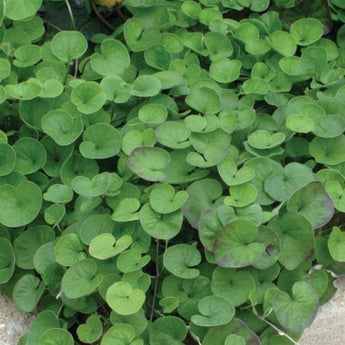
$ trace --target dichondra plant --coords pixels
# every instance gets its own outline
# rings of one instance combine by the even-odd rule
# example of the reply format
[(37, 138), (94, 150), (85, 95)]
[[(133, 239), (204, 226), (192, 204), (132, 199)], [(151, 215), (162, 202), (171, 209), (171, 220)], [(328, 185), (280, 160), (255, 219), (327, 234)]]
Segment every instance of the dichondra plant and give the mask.
[(12, 297), (18, 309), (26, 312), (37, 311), (37, 316), (26, 335), (19, 340), (19, 345), (62, 345), (85, 344), (110, 345), (296, 345), (304, 329), (312, 323), (319, 306), (332, 297), (334, 275), (345, 272), (345, 235), (344, 231), (345, 189), (345, 9), (343, 1), (271, 0), (127, 0), (123, 1), (49, 0), (0, 0), (1, 40), (0, 51), (0, 287), (2, 292)]

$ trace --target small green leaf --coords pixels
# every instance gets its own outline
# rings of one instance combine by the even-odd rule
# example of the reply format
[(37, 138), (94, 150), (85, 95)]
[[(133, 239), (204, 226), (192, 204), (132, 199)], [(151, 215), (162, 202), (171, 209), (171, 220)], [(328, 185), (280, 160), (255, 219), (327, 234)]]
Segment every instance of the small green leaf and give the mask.
[(101, 337), (103, 329), (102, 323), (98, 315), (92, 314), (94, 315), (89, 316), (85, 324), (83, 324), (79, 325), (77, 329), (77, 333), (79, 340), (85, 343), (93, 343), (95, 342)]
[(122, 282), (117, 282), (110, 286), (107, 291), (106, 298), (108, 305), (117, 313), (121, 315), (129, 315), (134, 314), (140, 310), (145, 300), (145, 294), (142, 290), (134, 288), (127, 282), (121, 281)]
[(39, 340), (38, 345), (73, 345), (74, 341), (72, 336), (69, 332), (64, 329), (60, 328), (52, 328), (50, 329), (49, 329), (44, 332)]
[(67, 63), (71, 62), (72, 60), (80, 58), (86, 51), (88, 46), (87, 42), (84, 36), (78, 31), (61, 31), (54, 36), (51, 42), (50, 48), (55, 56), (64, 62)]
[(191, 246), (186, 244), (178, 244), (168, 248), (164, 253), (163, 258), (164, 267), (171, 273), (180, 278), (187, 279), (191, 279), (196, 278), (199, 274), (199, 270), (194, 268), (189, 268), (198, 265), (201, 261), (201, 257), (200, 253), (195, 246)]
[(116, 240), (112, 234), (108, 233), (103, 233), (94, 237), (91, 241), (89, 247), (89, 252), (91, 256), (99, 260), (105, 260), (115, 256), (119, 254), (128, 248), (132, 243), (132, 237), (128, 235), (124, 235)]
[(345, 244), (345, 236), (344, 232), (341, 231), (339, 227), (335, 226), (334, 226), (328, 240), (328, 245), (329, 251), (333, 259), (339, 262), (345, 262), (345, 250), (344, 252)]
[(257, 226), (248, 220), (240, 219), (229, 224), (220, 231), (217, 236), (215, 241), (213, 250), (217, 264), (222, 267), (232, 268), (249, 266), (255, 262), (263, 253), (265, 249), (265, 245), (256, 241), (258, 239), (259, 233)]
[(70, 267), (65, 273), (62, 278), (61, 282), (61, 286), (64, 293), (67, 298), (73, 299), (78, 298), (92, 294), (97, 288), (100, 284), (104, 276), (100, 273), (97, 273), (97, 265), (95, 261), (91, 259), (84, 259), (77, 262)]
[(294, 284), (292, 288), (292, 298), (285, 292), (280, 291), (275, 294), (272, 303), (273, 309), (281, 325), (289, 331), (294, 333), (299, 334), (307, 327), (311, 324), (315, 317), (318, 307), (318, 297), (315, 291), (310, 284), (300, 281)]
[(221, 297), (217, 296), (206, 296), (201, 299), (198, 303), (198, 309), (202, 315), (194, 315), (191, 317), (191, 321), (198, 326), (205, 327), (213, 327), (223, 325), (229, 323), (235, 315), (235, 309), (233, 305), (225, 299)]
[(319, 39), (323, 34), (323, 26), (321, 22), (313, 18), (302, 18), (294, 22), (293, 22), (290, 28), (290, 32), (292, 36), (295, 40), (298, 45), (302, 46), (306, 46), (311, 44)]

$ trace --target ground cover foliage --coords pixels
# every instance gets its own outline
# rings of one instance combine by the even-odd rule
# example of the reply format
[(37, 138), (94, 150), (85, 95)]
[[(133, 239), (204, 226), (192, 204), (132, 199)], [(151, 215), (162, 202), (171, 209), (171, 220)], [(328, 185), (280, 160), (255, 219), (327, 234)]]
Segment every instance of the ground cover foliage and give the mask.
[(19, 310), (39, 312), (28, 333), (18, 343), (22, 345), (61, 345), (84, 344), (117, 345), (167, 345), (192, 344), (215, 345), (287, 345), (296, 343), (304, 329), (313, 321), (319, 304), (325, 303), (335, 292), (332, 282), (335, 274), (345, 272), (345, 235), (343, 231), (345, 204), (345, 9), (343, 1), (239, 0), (166, 1), (162, 0), (84, 1), (1, 0), (0, 5), (1, 22), (0, 85), (0, 291), (11, 296)]

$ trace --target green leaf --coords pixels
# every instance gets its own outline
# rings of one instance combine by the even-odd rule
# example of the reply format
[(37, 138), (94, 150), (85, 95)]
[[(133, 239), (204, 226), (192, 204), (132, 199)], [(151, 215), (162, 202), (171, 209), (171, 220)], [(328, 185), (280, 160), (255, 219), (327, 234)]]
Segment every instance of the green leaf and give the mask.
[(85, 324), (83, 324), (79, 325), (77, 329), (77, 333), (79, 340), (85, 343), (93, 343), (95, 342), (101, 337), (103, 329), (102, 323), (99, 317), (95, 314), (89, 316)]
[(91, 256), (97, 259), (101, 260), (105, 260), (115, 256), (119, 254), (128, 248), (132, 243), (132, 237), (128, 235), (124, 235), (117, 240), (112, 234), (108, 233), (103, 233), (96, 236), (91, 240), (89, 248), (89, 252)]
[(115, 173), (104, 172), (97, 175), (90, 180), (87, 176), (78, 176), (73, 179), (71, 186), (74, 191), (80, 195), (87, 197), (94, 197), (102, 195), (108, 195), (110, 196), (118, 194), (118, 190), (122, 184), (122, 179)]
[(229, 269), (218, 267), (213, 271), (211, 287), (212, 292), (216, 295), (222, 297), (228, 301), (233, 305), (237, 307), (243, 304), (249, 300), (249, 292), (255, 288), (255, 281), (253, 277), (249, 272), (245, 271), (238, 271), (234, 269)]
[(292, 288), (292, 298), (285, 292), (280, 291), (275, 294), (272, 303), (273, 309), (281, 325), (289, 331), (294, 333), (299, 334), (307, 327), (311, 324), (315, 317), (318, 307), (318, 298), (316, 293), (312, 286), (305, 282), (300, 281), (295, 283)]
[(42, 202), (42, 196), (40, 188), (35, 183), (28, 181), (24, 181), (15, 186), (7, 184), (0, 186), (0, 223), (9, 227), (17, 227), (28, 224), (36, 218), (41, 208)]
[(36, 252), (42, 245), (51, 241), (55, 239), (55, 234), (52, 228), (48, 226), (44, 225), (36, 225), (29, 228), (23, 232), (15, 239), (13, 243), (13, 247), (16, 258), (16, 265), (24, 269), (33, 269), (34, 267), (33, 259)]
[(75, 59), (80, 58), (86, 51), (88, 47), (87, 41), (83, 35), (78, 31), (61, 31), (54, 36), (51, 42), (50, 47), (54, 55), (59, 59), (66, 63), (68, 63)]
[(43, 131), (51, 137), (58, 145), (62, 146), (66, 146), (72, 144), (81, 134), (83, 130), (83, 124), (81, 116), (77, 115), (73, 116), (66, 111), (61, 109), (52, 110), (42, 117), (41, 124)]
[(281, 242), (281, 251), (279, 257), (279, 262), (287, 268), (287, 269), (292, 270), (296, 269), (300, 264), (312, 256), (314, 249), (314, 233), (310, 222), (301, 214), (293, 212), (283, 214), (281, 217), (272, 220), (269, 225), (277, 234)]
[(84, 251), (85, 246), (81, 241), (79, 237), (76, 233), (68, 233), (63, 236), (56, 242), (54, 250), (56, 262), (63, 266), (72, 266), (73, 264), (86, 258), (86, 254)]
[(15, 99), (26, 100), (30, 100), (35, 98), (40, 94), (42, 89), (40, 85), (35, 82), (31, 81), (27, 81), (12, 85), (6, 85), (5, 90), (7, 92), (8, 96)]
[(216, 91), (212, 89), (205, 87), (199, 88), (193, 87), (184, 101), (192, 108), (204, 114), (213, 114), (218, 112), (221, 110), (221, 106), (220, 99)]
[(44, 292), (45, 286), (43, 282), (37, 277), (31, 274), (26, 274), (21, 277), (15, 284), (13, 290), (12, 297), (15, 303), (16, 307), (20, 310), (25, 312), (29, 312), (33, 311)]
[(167, 316), (156, 319), (153, 324), (149, 331), (149, 338), (150, 344), (155, 345), (161, 345), (162, 343), (174, 345), (181, 345), (187, 335), (187, 328), (184, 321), (179, 318), (175, 316)]
[(302, 18), (294, 22), (293, 22), (290, 28), (290, 32), (292, 36), (298, 45), (302, 46), (306, 46), (311, 44), (318, 40), (323, 34), (323, 26), (321, 22), (313, 18)]
[(148, 254), (142, 257), (140, 251), (137, 249), (130, 249), (121, 253), (117, 259), (117, 266), (120, 271), (124, 273), (129, 273), (137, 271), (145, 266), (150, 262), (151, 258)]
[(78, 298), (92, 294), (97, 288), (100, 284), (104, 276), (100, 273), (97, 273), (97, 265), (95, 261), (91, 259), (84, 259), (79, 261), (74, 264), (67, 270), (63, 276), (61, 281), (61, 285), (63, 292), (67, 298), (73, 299)]
[(11, 244), (8, 239), (1, 237), (0, 240), (0, 284), (4, 284), (8, 282), (11, 278), (14, 272), (15, 268), (15, 254)]
[(191, 317), (191, 321), (198, 326), (205, 327), (213, 327), (223, 325), (229, 323), (235, 315), (235, 310), (234, 306), (225, 299), (221, 297), (217, 296), (206, 296), (201, 299), (198, 304), (198, 309), (202, 315), (194, 315)]
[(147, 75), (141, 75), (136, 78), (132, 85), (131, 95), (139, 97), (152, 97), (156, 95), (160, 92), (162, 86), (160, 80), (157, 78), (153, 76)]
[(0, 168), (0, 176), (5, 176), (9, 174), (14, 170), (16, 163), (16, 153), (12, 146), (11, 146), (6, 143), (0, 143), (0, 159), (1, 163)]
[(287, 117), (286, 122), (286, 124), (287, 128), (298, 133), (307, 133), (315, 130), (315, 124), (313, 120), (307, 116), (296, 114), (291, 114)]
[(6, 0), (6, 17), (12, 20), (22, 20), (30, 17), (34, 15), (39, 9), (41, 5), (42, 1), (40, 0)]
[(222, 58), (216, 60), (211, 63), (209, 73), (211, 78), (220, 83), (230, 83), (238, 79), (240, 75), (240, 70), (242, 66), (242, 62), (239, 60), (235, 60), (237, 59), (231, 60), (226, 58)]
[(249, 205), (254, 202), (257, 196), (257, 192), (256, 188), (253, 184), (249, 183), (244, 183), (246, 184), (237, 185), (230, 187), (230, 196), (224, 198), (224, 204), (228, 206), (239, 207), (244, 207)]
[(102, 88), (98, 83), (91, 81), (85, 81), (77, 86), (73, 89), (71, 95), (71, 99), (72, 103), (76, 106), (81, 113), (86, 114), (91, 114), (96, 112), (101, 109), (105, 102), (106, 98), (105, 94)]
[(191, 183), (186, 190), (189, 196), (188, 200), (183, 207), (183, 212), (184, 216), (191, 225), (196, 229), (198, 228), (198, 225), (201, 214), (204, 210), (213, 206), (213, 202), (221, 196), (223, 192), (223, 189), (221, 185), (217, 180), (208, 178)]
[(287, 57), (289, 56), (293, 56), (296, 52), (297, 46), (294, 39), (292, 35), (284, 31), (280, 31), (278, 30), (273, 32), (268, 36), (266, 38), (272, 49), (279, 53), (280, 54)]
[(183, 123), (175, 121), (166, 121), (156, 128), (155, 133), (156, 140), (161, 144), (169, 148), (176, 149), (183, 149), (188, 147), (192, 144), (189, 141), (189, 139), (191, 132)]
[(151, 103), (140, 108), (139, 112), (138, 113), (138, 118), (143, 122), (149, 125), (157, 125), (163, 123), (166, 119), (168, 115), (168, 113), (166, 107), (160, 104), (157, 104)]
[(130, 170), (143, 179), (149, 181), (161, 181), (165, 180), (166, 176), (164, 169), (168, 164), (170, 160), (170, 157), (168, 152), (160, 148), (142, 147), (138, 147), (132, 151), (128, 159), (127, 164)]
[(334, 226), (328, 240), (328, 247), (331, 257), (335, 260), (339, 262), (345, 262), (344, 247), (345, 249), (345, 237), (344, 232), (341, 231), (339, 227), (335, 226)]
[(306, 217), (311, 223), (314, 228), (319, 228), (327, 224), (332, 218), (334, 214), (334, 206), (332, 201), (329, 195), (325, 191), (323, 184), (316, 181), (314, 181), (309, 183), (305, 186), (298, 190), (292, 195), (288, 201), (287, 206), (288, 211), (292, 211), (300, 213)]
[(233, 334), (230, 335), (226, 337), (224, 345), (246, 345), (246, 341), (243, 337)]
[(113, 326), (109, 329), (107, 331), (104, 335), (102, 339), (101, 345), (129, 345), (131, 344), (136, 345), (135, 342), (131, 342), (134, 340), (136, 334), (134, 329), (131, 325), (123, 323), (120, 323)]
[(111, 217), (114, 221), (119, 222), (128, 222), (139, 219), (139, 213), (137, 212), (141, 205), (139, 201), (140, 200), (138, 200), (134, 198), (124, 198), (119, 202), (114, 211)]
[(92, 69), (99, 74), (103, 76), (116, 75), (122, 75), (127, 67), (129, 67), (130, 63), (130, 59), (128, 51), (125, 45), (121, 42), (111, 38), (109, 38), (102, 41), (100, 48), (100, 53), (95, 53), (91, 56), (90, 61)]
[(44, 333), (49, 329), (53, 328), (57, 328), (60, 326), (59, 323), (58, 319), (54, 312), (53, 312), (49, 310), (45, 310), (45, 311), (40, 312), (33, 321), (29, 329), (27, 336), (27, 344), (30, 345), (34, 345), (38, 344), (39, 340)]
[(283, 170), (274, 171), (270, 176), (268, 176), (264, 183), (264, 189), (267, 194), (272, 198), (278, 201), (284, 201), (288, 200), (295, 191), (303, 186), (307, 183), (312, 181), (315, 179), (311, 170), (306, 166), (299, 163), (290, 163), (285, 166)]
[(170, 213), (176, 211), (182, 207), (186, 202), (188, 198), (188, 193), (185, 191), (179, 191), (175, 193), (175, 188), (168, 184), (155, 184), (152, 189), (150, 193), (150, 204), (153, 210), (158, 213), (165, 214)]
[(70, 202), (73, 198), (73, 192), (71, 187), (66, 185), (60, 184), (53, 184), (48, 188), (47, 192), (43, 194), (43, 196), (44, 200), (49, 201), (55, 203), (60, 203), (64, 204)]
[(139, 213), (139, 221), (145, 232), (149, 234), (149, 235), (158, 239), (168, 240), (176, 236), (180, 232), (183, 220), (183, 216), (182, 212), (178, 210), (174, 212), (166, 214), (160, 214), (155, 212), (152, 208), (148, 202), (141, 209)]
[(215, 241), (213, 250), (217, 264), (222, 267), (235, 268), (248, 266), (252, 264), (263, 254), (265, 247), (263, 244), (256, 241), (258, 239), (259, 233), (257, 226), (253, 223), (244, 219), (239, 219), (225, 226), (218, 234)]
[(310, 154), (314, 158), (316, 162), (330, 165), (334, 165), (339, 164), (345, 161), (345, 154), (342, 148), (345, 143), (345, 138), (344, 134), (334, 138), (322, 138), (316, 137), (311, 141), (310, 146)]
[(118, 154), (121, 148), (121, 136), (118, 130), (112, 126), (108, 124), (104, 123), (96, 123), (85, 130), (83, 134), (83, 140), (79, 147), (80, 152), (85, 158), (96, 159), (103, 159), (112, 157)]
[(142, 290), (135, 288), (133, 289), (129, 283), (123, 281), (121, 282), (117, 282), (110, 286), (107, 291), (106, 298), (108, 305), (117, 313), (121, 315), (129, 315), (137, 313), (141, 308), (145, 300), (145, 294)]
[(73, 345), (74, 341), (72, 336), (69, 332), (64, 329), (60, 328), (52, 328), (45, 331), (39, 340), (38, 345)]
[(191, 246), (186, 244), (178, 244), (168, 248), (164, 253), (163, 258), (163, 263), (165, 268), (170, 272), (176, 276), (180, 278), (187, 279), (191, 279), (196, 278), (199, 274), (199, 270), (191, 267), (198, 265), (201, 261), (201, 257), (200, 253), (195, 246)]

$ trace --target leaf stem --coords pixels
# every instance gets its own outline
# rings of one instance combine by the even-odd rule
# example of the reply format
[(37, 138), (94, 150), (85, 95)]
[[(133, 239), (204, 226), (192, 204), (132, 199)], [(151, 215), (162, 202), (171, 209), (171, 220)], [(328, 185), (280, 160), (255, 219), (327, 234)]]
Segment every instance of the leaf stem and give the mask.
[(95, 0), (90, 0), (91, 6), (93, 10), (96, 15), (107, 28), (113, 31), (116, 29), (102, 16), (102, 15), (99, 11), (94, 1)]
[(65, 3), (66, 5), (71, 19), (72, 25), (74, 29), (75, 31), (76, 29), (76, 25), (72, 9), (70, 5), (69, 0), (65, 0)]
[(202, 345), (200, 338), (195, 334), (191, 331), (190, 326), (187, 326), (188, 331), (191, 337), (198, 345)]
[(159, 277), (160, 276), (158, 259), (159, 257), (159, 240), (157, 240), (156, 243), (156, 248), (155, 263), (156, 277), (154, 287), (153, 298), (150, 316), (149, 320), (151, 321), (153, 320), (153, 316), (155, 309), (156, 300), (158, 287)]
[(297, 342), (291, 337), (286, 333), (280, 329), (275, 325), (269, 321), (265, 318), (259, 315), (256, 315), (260, 320), (264, 322), (278, 332), (278, 334), (285, 337), (291, 341), (294, 345), (301, 345)]

